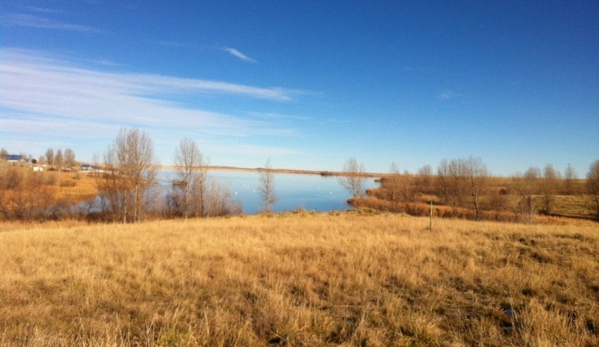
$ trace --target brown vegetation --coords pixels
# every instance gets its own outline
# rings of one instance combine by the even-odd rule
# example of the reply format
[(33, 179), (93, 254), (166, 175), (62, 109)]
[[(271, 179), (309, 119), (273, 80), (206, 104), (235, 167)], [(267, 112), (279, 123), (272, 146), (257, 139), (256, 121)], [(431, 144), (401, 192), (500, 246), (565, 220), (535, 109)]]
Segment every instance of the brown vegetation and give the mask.
[(338, 178), (339, 183), (354, 199), (362, 195), (364, 190), (365, 174), (366, 170), (364, 164), (357, 161), (356, 158), (351, 158), (346, 161), (343, 167), (343, 175)]
[(153, 217), (163, 218), (184, 217), (182, 218), (232, 215), (241, 213), (241, 205), (232, 199), (230, 191), (214, 181), (210, 182), (207, 177), (207, 162), (193, 140), (183, 139), (175, 152), (176, 177), (171, 183), (171, 190), (166, 192), (166, 197), (162, 196), (162, 188), (157, 185), (157, 169), (152, 140), (146, 132), (136, 128), (130, 129), (122, 128), (119, 133), (114, 144), (104, 156), (103, 172), (97, 181), (101, 203), (101, 212), (88, 215), (96, 220), (109, 221), (119, 221), (125, 223), (138, 222)]
[(265, 213), (272, 213), (272, 205), (274, 205), (278, 199), (275, 190), (275, 177), (274, 173), (271, 168), (270, 159), (268, 159), (265, 164), (264, 168), (260, 171), (258, 191), (261, 198)]
[(183, 139), (175, 151), (176, 177), (172, 184), (173, 188), (168, 198), (167, 206), (177, 215), (185, 218), (197, 216), (201, 217), (205, 216), (207, 211), (206, 207), (208, 186), (207, 167), (207, 161), (197, 146), (195, 142), (189, 139)]
[(596, 216), (599, 218), (599, 159), (591, 164), (589, 171), (587, 174), (587, 179), (586, 183), (587, 193), (591, 196), (594, 201), (595, 205)]
[(79, 173), (51, 172), (35, 172), (29, 167), (6, 165), (0, 165), (0, 220), (44, 221), (73, 216), (77, 212), (74, 205), (95, 198), (98, 192), (93, 179)]
[(434, 232), (427, 231), (428, 220), (399, 214), (330, 213), (316, 214), (302, 212), (244, 217), (146, 222), (140, 224), (29, 228), (0, 233), (0, 345), (7, 346), (310, 346), (597, 346), (599, 342), (599, 238), (594, 224), (574, 226), (503, 224), (449, 220), (436, 220)]
[(105, 165), (102, 179), (98, 179), (98, 189), (100, 193), (102, 212), (111, 220), (125, 223), (143, 221), (151, 210), (153, 199), (151, 188), (155, 185), (157, 168), (154, 150), (153, 142), (147, 133), (138, 129), (126, 129), (122, 128), (113, 144), (104, 156)]
[[(401, 174), (396, 166), (392, 163), (391, 172), (380, 179), (381, 187), (367, 192), (370, 198), (352, 198), (349, 202), (352, 206), (375, 208), (383, 211), (402, 212), (418, 216), (430, 215), (430, 201), (435, 204), (433, 215), (443, 217), (453, 217), (480, 220), (511, 221), (532, 223), (538, 215), (593, 219), (597, 219), (598, 213), (596, 208), (599, 204), (591, 184), (592, 179), (576, 180), (571, 169), (564, 179), (549, 163), (542, 171), (538, 168), (532, 167), (509, 178), (490, 176), (484, 164), (479, 158), (471, 158), (464, 159), (442, 160), (437, 170), (437, 176), (432, 176), (430, 167), (426, 166), (420, 169), (416, 176), (407, 172)], [(582, 195), (586, 183), (588, 195)], [(592, 165), (589, 175), (594, 171)]]

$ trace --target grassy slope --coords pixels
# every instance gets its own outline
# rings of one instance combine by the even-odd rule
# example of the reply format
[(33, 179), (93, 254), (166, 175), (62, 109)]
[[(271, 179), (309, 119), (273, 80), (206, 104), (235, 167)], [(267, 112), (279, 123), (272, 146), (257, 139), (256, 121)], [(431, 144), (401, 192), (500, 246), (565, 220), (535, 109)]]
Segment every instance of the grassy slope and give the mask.
[(599, 236), (597, 224), (569, 225), (523, 225), (436, 219), (433, 232), (427, 231), (428, 219), (397, 215), (367, 216), (351, 213), (337, 215), (300, 213), (186, 221), (161, 221), (130, 225), (73, 226), (40, 229), (32, 227), (0, 233), (0, 345), (5, 346), (119, 346), (130, 345), (153, 346), (262, 346), (278, 344), (315, 346), (330, 345), (409, 346), (599, 346)]

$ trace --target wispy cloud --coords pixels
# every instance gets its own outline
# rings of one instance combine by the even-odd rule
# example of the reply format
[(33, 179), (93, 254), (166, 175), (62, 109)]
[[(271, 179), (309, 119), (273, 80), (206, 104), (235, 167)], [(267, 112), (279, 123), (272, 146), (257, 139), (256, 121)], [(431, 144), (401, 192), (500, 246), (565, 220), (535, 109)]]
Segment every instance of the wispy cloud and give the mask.
[(43, 13), (64, 13), (64, 11), (55, 9), (44, 8), (40, 7), (30, 6), (26, 6), (22, 7), (24, 8), (31, 11)]
[(231, 48), (225, 47), (224, 50), (234, 56), (240, 59), (245, 61), (254, 63), (258, 63), (256, 60), (249, 57), (237, 50), (233, 48)]
[[(60, 118), (43, 116), (33, 116), (28, 113), (5, 111), (3, 116), (0, 120), (0, 127), (5, 131), (23, 135), (34, 136), (41, 136), (51, 134), (54, 136), (75, 138), (80, 139), (84, 138), (88, 140), (92, 138), (101, 138), (106, 134), (114, 134), (120, 127), (116, 124), (109, 124), (99, 121), (82, 120), (72, 119), (60, 120)], [(82, 131), (82, 129), (93, 129), (93, 131)]]
[(151, 43), (158, 45), (176, 48), (191, 48), (195, 47), (193, 45), (179, 42), (171, 41), (148, 41)]
[(67, 23), (53, 20), (48, 18), (35, 15), (18, 13), (5, 13), (0, 16), (0, 23), (5, 26), (17, 26), (46, 29), (63, 30), (86, 32), (100, 32), (100, 31), (89, 26)]
[(119, 66), (120, 64), (115, 62), (111, 60), (105, 59), (86, 59), (83, 61), (87, 62), (104, 66), (111, 67)]
[[(35, 51), (12, 49), (6, 49), (2, 54), (4, 58), (0, 67), (3, 77), (1, 84), (11, 83), (15, 86), (21, 86), (25, 89), (52, 88), (47, 86), (47, 82), (52, 81), (57, 85), (75, 91), (79, 90), (78, 94), (82, 92), (81, 86), (90, 87), (86, 90), (106, 89), (116, 92), (132, 95), (152, 96), (159, 94), (200, 94), (204, 93), (219, 94), (230, 94), (245, 97), (278, 101), (290, 101), (301, 95), (309, 95), (318, 94), (309, 91), (297, 90), (274, 87), (267, 88), (209, 80), (183, 78), (152, 74), (126, 73), (119, 73), (98, 71), (87, 68), (75, 66), (66, 61)], [(6, 99), (5, 95), (0, 97)]]
[(274, 118), (259, 119), (201, 109), (183, 104), (182, 100), (197, 99), (203, 94), (224, 95), (275, 102), (287, 102), (306, 92), (281, 88), (266, 88), (216, 81), (182, 78), (160, 75), (101, 71), (75, 64), (71, 61), (58, 58), (36, 51), (5, 49), (0, 54), (0, 108), (2, 112), (0, 119), (0, 132), (7, 134), (23, 134), (29, 136), (66, 136), (72, 138), (112, 137), (120, 126), (133, 126), (157, 130), (166, 136), (184, 131), (200, 136), (214, 136), (225, 138), (249, 139), (258, 136), (288, 136), (296, 130)]
[(299, 120), (306, 121), (310, 119), (309, 117), (290, 115), (277, 113), (269, 112), (257, 112), (249, 111), (251, 112), (246, 112), (250, 115), (262, 118), (271, 119), (282, 119)]
[(213, 151), (225, 154), (233, 154), (243, 156), (252, 155), (261, 158), (296, 155), (304, 155), (308, 152), (299, 149), (284, 147), (238, 143), (236, 144), (215, 144), (211, 145)]
[(461, 94), (451, 90), (444, 90), (437, 96), (442, 100), (449, 100), (457, 98), (462, 96)]

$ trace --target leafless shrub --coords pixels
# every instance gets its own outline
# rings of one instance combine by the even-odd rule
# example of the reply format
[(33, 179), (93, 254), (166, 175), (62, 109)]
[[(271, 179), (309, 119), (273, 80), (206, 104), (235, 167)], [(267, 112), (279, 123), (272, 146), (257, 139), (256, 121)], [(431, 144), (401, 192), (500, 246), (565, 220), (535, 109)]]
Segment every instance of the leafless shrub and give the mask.
[(449, 173), (450, 189), (451, 205), (455, 212), (457, 211), (457, 207), (462, 206), (464, 197), (468, 188), (468, 170), (467, 161), (463, 159), (452, 159), (449, 163), (449, 168), (448, 166)]
[(54, 189), (44, 184), (44, 178), (41, 172), (32, 172), (29, 168), (21, 167), (3, 166), (0, 170), (0, 213), (5, 220), (20, 220), (27, 221), (38, 220), (43, 221), (56, 216), (58, 209), (63, 207), (57, 199)]
[(577, 193), (577, 189), (576, 184), (577, 176), (576, 172), (570, 163), (569, 163), (564, 172), (563, 187), (563, 192), (568, 195)]
[(398, 212), (399, 208), (398, 208), (400, 200), (401, 194), (401, 176), (400, 171), (396, 164), (392, 162), (390, 169), (390, 174), (384, 179), (383, 186), (387, 189), (388, 193), (387, 200), (391, 201), (391, 211)]
[(76, 159), (75, 161), (76, 156), (73, 150), (69, 148), (66, 148), (64, 152), (64, 163), (67, 168), (70, 168), (75, 166), (76, 164)]
[(242, 205), (233, 199), (229, 188), (223, 188), (219, 182), (213, 179), (208, 195), (206, 214), (212, 217), (238, 215), (242, 213)]
[(268, 213), (272, 212), (272, 206), (276, 203), (278, 199), (276, 195), (275, 188), (275, 176), (270, 163), (270, 159), (268, 159), (263, 169), (260, 170), (258, 190), (260, 194), (264, 208), (264, 211)]
[(512, 177), (514, 187), (519, 195), (519, 199), (515, 201), (515, 205), (513, 205), (513, 209), (516, 214), (524, 214), (526, 222), (527, 221), (531, 223), (537, 210), (537, 204), (535, 196), (539, 193), (539, 189), (540, 169), (536, 167), (531, 167), (524, 173), (518, 173)]
[(364, 164), (360, 163), (354, 158), (350, 158), (345, 163), (342, 170), (343, 176), (339, 177), (339, 181), (340, 185), (350, 193), (353, 198), (359, 197), (363, 195), (364, 191), (365, 173), (366, 172)]
[(593, 162), (590, 167), (586, 177), (587, 177), (586, 186), (588, 194), (592, 196), (596, 206), (597, 217), (599, 218), (599, 159), (598, 161)]
[(559, 186), (559, 181), (561, 178), (559, 171), (555, 170), (551, 164), (547, 164), (543, 170), (543, 174), (541, 179), (540, 188), (540, 192), (542, 195), (542, 212), (546, 214), (553, 214), (553, 206), (555, 202), (555, 195), (557, 194)]
[(175, 165), (177, 168), (176, 178), (172, 183), (172, 192), (168, 199), (176, 214), (180, 215), (187, 219), (190, 216), (198, 216), (202, 217), (206, 215), (206, 204), (208, 187), (207, 178), (208, 180), (207, 171), (208, 162), (204, 158), (196, 143), (189, 139), (184, 139), (180, 143), (175, 152)]
[(487, 208), (494, 213), (494, 219), (499, 220), (502, 213), (506, 210), (508, 203), (507, 195), (500, 189), (489, 189), (487, 197)]
[(415, 187), (419, 192), (424, 193), (430, 193), (434, 191), (433, 173), (431, 165), (425, 165), (418, 169), (415, 181)]
[(152, 140), (146, 133), (138, 129), (121, 129), (114, 143), (105, 154), (104, 158), (105, 166), (105, 171), (99, 183), (99, 187), (104, 212), (112, 215), (114, 219), (124, 222), (136, 222), (144, 219), (151, 206), (150, 189), (156, 182), (156, 167)]
[(50, 166), (53, 166), (54, 164), (54, 151), (52, 148), (48, 148), (45, 154), (46, 163)]
[(481, 198), (486, 193), (488, 178), (488, 173), (487, 168), (480, 158), (475, 158), (471, 156), (465, 162), (467, 175), (470, 185), (470, 195), (471, 195), (475, 213), (475, 219), (479, 220), (481, 209)]

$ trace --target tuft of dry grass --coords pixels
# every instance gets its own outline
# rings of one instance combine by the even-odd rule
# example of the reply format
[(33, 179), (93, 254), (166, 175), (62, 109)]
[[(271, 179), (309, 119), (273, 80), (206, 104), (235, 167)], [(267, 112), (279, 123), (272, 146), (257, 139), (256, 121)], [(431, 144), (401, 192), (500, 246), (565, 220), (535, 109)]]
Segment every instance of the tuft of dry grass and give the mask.
[(77, 203), (94, 199), (98, 194), (97, 184), (95, 176), (89, 173), (86, 174), (66, 172), (53, 172), (59, 182), (56, 192), (58, 199), (72, 203)]
[(300, 211), (292, 213), (194, 220), (158, 221), (130, 225), (112, 224), (14, 228), (0, 234), (0, 346), (260, 346), (287, 345), (298, 346), (599, 346), (599, 237), (597, 225), (526, 225), (435, 219), (432, 232), (427, 230), (429, 219), (402, 215), (358, 213), (317, 214)]
[(577, 217), (588, 218), (596, 218), (596, 212), (592, 198), (590, 195), (557, 195), (555, 199), (554, 213), (560, 215)]

